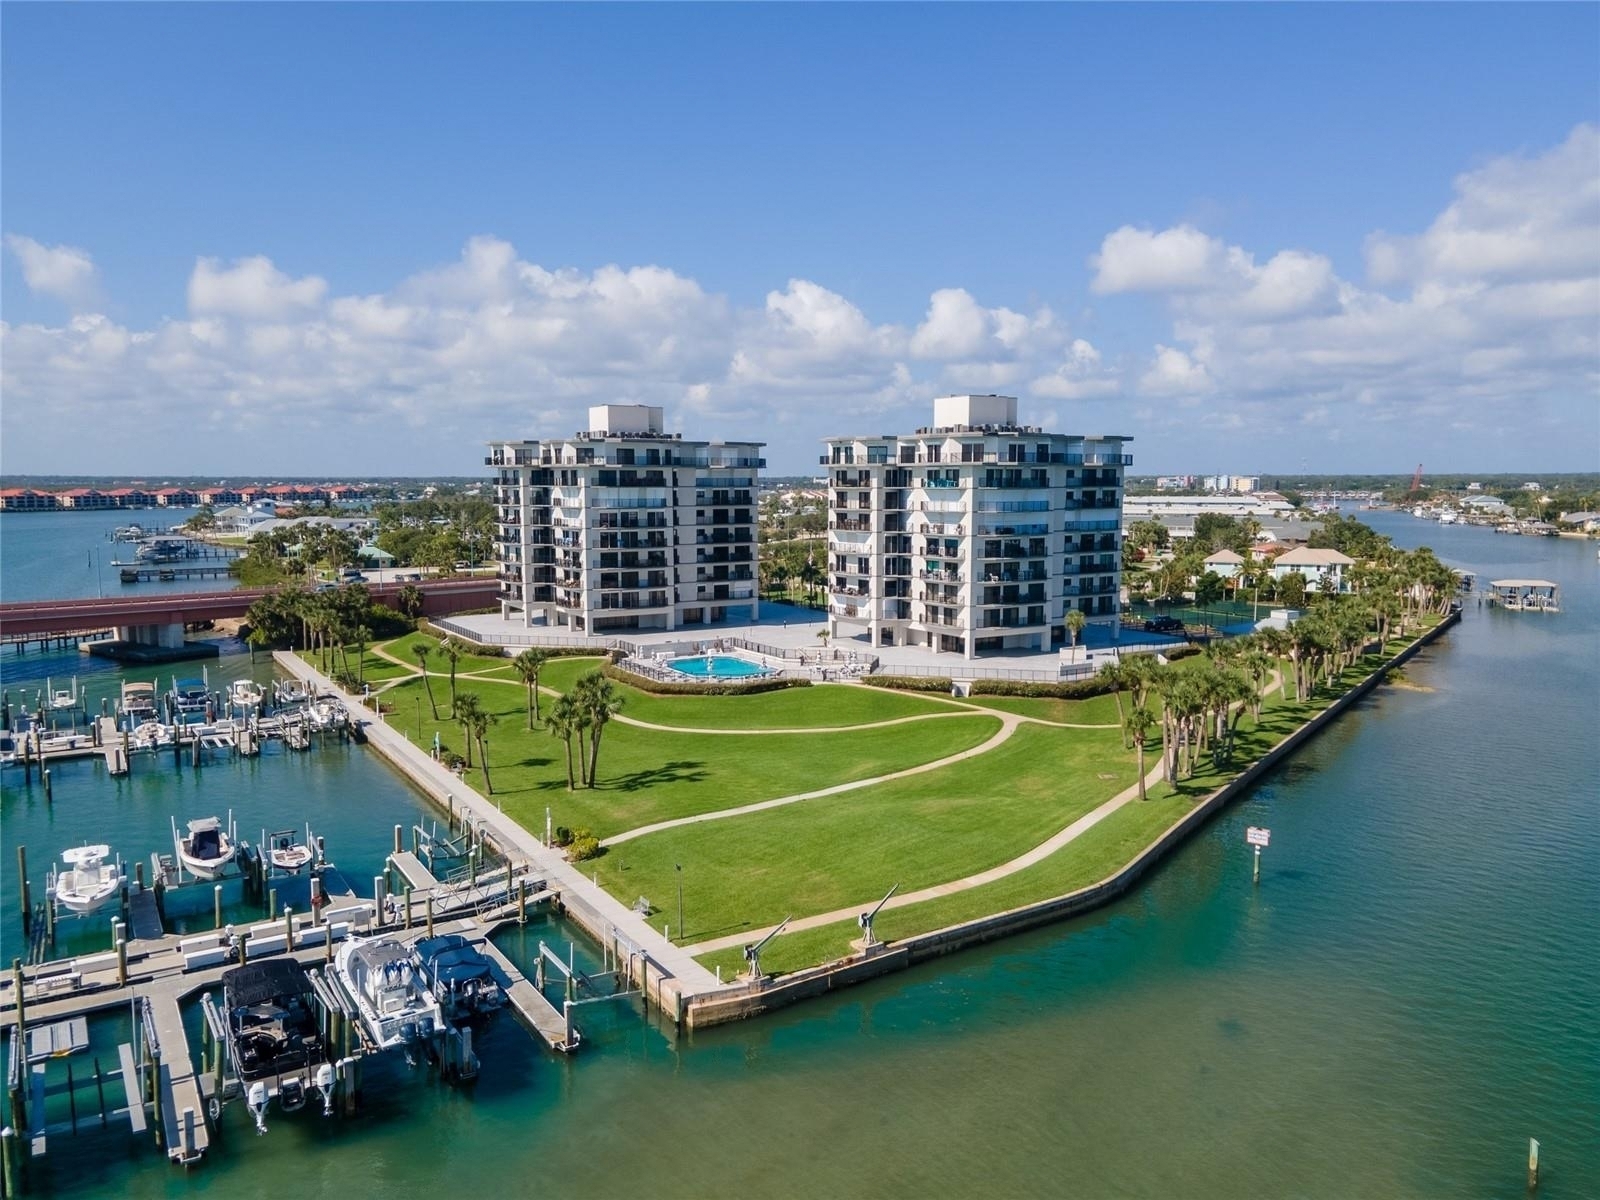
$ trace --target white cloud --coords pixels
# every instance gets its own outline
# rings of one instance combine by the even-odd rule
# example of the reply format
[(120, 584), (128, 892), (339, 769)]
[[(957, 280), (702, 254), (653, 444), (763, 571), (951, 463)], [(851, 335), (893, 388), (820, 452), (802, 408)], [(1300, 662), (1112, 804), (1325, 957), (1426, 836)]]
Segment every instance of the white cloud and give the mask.
[(1157, 344), (1153, 362), (1148, 370), (1144, 372), (1139, 381), (1140, 390), (1149, 395), (1159, 396), (1190, 397), (1202, 395), (1213, 390), (1214, 385), (1203, 363), (1197, 361), (1181, 350)]
[(1212, 284), (1225, 256), (1223, 244), (1188, 225), (1182, 225), (1160, 232), (1124, 226), (1106, 236), (1098, 253), (1091, 257), (1089, 264), (1096, 272), (1091, 287), (1094, 291), (1105, 294), (1135, 291), (1175, 291), (1206, 288)]
[(267, 257), (259, 255), (238, 260), (230, 267), (223, 267), (218, 259), (205, 257), (197, 259), (188, 284), (188, 307), (192, 314), (214, 313), (259, 319), (275, 319), (318, 306), (327, 290), (326, 281), (313, 275), (295, 281), (279, 271)]
[(1539, 156), (1514, 155), (1497, 159), (1455, 178), (1456, 198), (1423, 234), (1412, 236), (1370, 235), (1365, 248), (1369, 278), (1378, 285), (1447, 280), (1511, 280), (1537, 278), (1594, 278), (1600, 271), (1600, 128), (1587, 124), (1576, 127), (1564, 143)]
[(1080, 338), (1072, 340), (1063, 359), (1052, 373), (1035, 378), (1030, 385), (1030, 392), (1045, 398), (1072, 400), (1104, 398), (1118, 394), (1122, 387), (1117, 375), (1103, 366), (1100, 352), (1087, 340)]
[(90, 254), (83, 249), (66, 245), (46, 246), (30, 237), (17, 234), (7, 234), (4, 241), (20, 264), (25, 281), (30, 290), (62, 301), (80, 311), (96, 302), (100, 291), (98, 275)]

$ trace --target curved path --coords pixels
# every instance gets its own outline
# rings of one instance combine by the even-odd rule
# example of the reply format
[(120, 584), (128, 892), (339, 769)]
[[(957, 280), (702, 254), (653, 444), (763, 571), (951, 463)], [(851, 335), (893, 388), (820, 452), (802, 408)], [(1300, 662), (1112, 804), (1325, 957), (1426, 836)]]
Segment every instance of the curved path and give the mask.
[[(1137, 781), (1033, 848), (1006, 862), (979, 873), (892, 897), (884, 907), (898, 908), (957, 893), (994, 882), (1032, 866), (1066, 846), (1139, 796)], [(795, 932), (852, 919), (877, 903), (876, 899), (868, 899), (862, 903), (790, 921), (787, 932)], [(757, 941), (771, 933), (778, 926), (769, 926), (690, 945), (686, 948), (693, 956), (741, 946)], [(1165, 755), (1159, 755), (1157, 765), (1144, 777), (1146, 789), (1165, 776)], [(1280, 675), (1275, 669), (1259, 690), (1264, 697), (1277, 685)]]
[[(898, 771), (817, 790), (754, 803), (748, 805), (672, 819), (637, 827), (601, 841), (602, 846), (610, 847), (653, 833), (676, 827), (729, 818), (827, 796), (839, 794), (940, 769), (989, 752), (1009, 739), (1023, 721), (1011, 714), (993, 714), (1001, 718), (1001, 728), (984, 743), (953, 755)], [(901, 720), (923, 720), (943, 714), (933, 714), (928, 717), (906, 718)]]

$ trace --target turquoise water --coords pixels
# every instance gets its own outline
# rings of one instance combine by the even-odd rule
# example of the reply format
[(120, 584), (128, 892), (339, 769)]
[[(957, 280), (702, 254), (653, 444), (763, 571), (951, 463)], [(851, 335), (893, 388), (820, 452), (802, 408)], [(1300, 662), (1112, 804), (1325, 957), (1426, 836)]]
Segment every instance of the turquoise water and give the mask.
[(732, 656), (705, 656), (671, 660), (668, 665), (682, 674), (703, 678), (747, 678), (768, 673), (761, 665)]
[[(395, 1061), (368, 1073), (368, 1109), (356, 1120), (280, 1119), (259, 1139), (236, 1106), (208, 1163), (187, 1176), (121, 1135), (58, 1141), (43, 1194), (70, 1196), (354, 1197), (557, 1191), (575, 1197), (840, 1196), (1506, 1197), (1523, 1194), (1527, 1137), (1543, 1141), (1543, 1199), (1600, 1196), (1600, 912), (1596, 716), (1600, 709), (1600, 579), (1592, 544), (1439, 528), (1393, 514), (1371, 514), (1372, 524), (1489, 578), (1528, 574), (1560, 580), (1568, 610), (1557, 617), (1479, 609), (1406, 669), (1411, 687), (1382, 689), (1197, 836), (1124, 900), (1088, 917), (924, 966), (753, 1022), (676, 1038), (634, 1009), (590, 1010), (587, 1048), (569, 1060), (547, 1054), (510, 1021), (498, 1021), (479, 1048), (487, 1065), (475, 1088), (452, 1091)], [(8, 869), (15, 832), (55, 839), (86, 824), (166, 830), (166, 810), (250, 805), (328, 825), (333, 856), (358, 868), (382, 858), (382, 826), (417, 808), (408, 790), (364, 749), (332, 748), (302, 757), (262, 758), (253, 768), (149, 771), (136, 795), (88, 775), (57, 792), (53, 817), (7, 773), (0, 798)], [(1251, 887), (1246, 826), (1272, 827), (1260, 888)], [(543, 924), (511, 938), (507, 951), (527, 963), (539, 937), (565, 938), (567, 930)], [(14, 921), (0, 909), (0, 940), (9, 947)]]

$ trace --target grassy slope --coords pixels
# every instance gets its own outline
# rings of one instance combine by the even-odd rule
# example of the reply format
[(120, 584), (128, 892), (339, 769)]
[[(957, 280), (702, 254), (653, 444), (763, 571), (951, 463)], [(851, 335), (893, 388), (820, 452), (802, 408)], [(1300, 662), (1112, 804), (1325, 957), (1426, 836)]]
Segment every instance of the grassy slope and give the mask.
[(723, 821), (678, 827), (615, 847), (596, 863), (602, 883), (626, 901), (643, 894), (659, 905), (675, 887), (674, 863), (683, 863), (689, 938), (704, 939), (773, 923), (790, 913), (801, 915), (825, 911), (876, 896), (898, 881), (908, 891), (998, 865), (1033, 846), (1133, 782), (1132, 754), (1123, 752), (1116, 732), (1066, 731), (1025, 725), (996, 750), (942, 770), (857, 791)]
[[(739, 736), (648, 730), (612, 722), (602, 740), (599, 787), (567, 792), (563, 744), (540, 729), (529, 733), (522, 685), (458, 678), (457, 692), (477, 694), (485, 711), (499, 718), (487, 735), (495, 800), (526, 826), (543, 833), (545, 805), (550, 805), (555, 822), (605, 837), (647, 823), (725, 808), (897, 771), (978, 745), (998, 730), (998, 720), (978, 714), (918, 722), (875, 730)], [(384, 695), (396, 708), (395, 726), (417, 739), (416, 696), (424, 694), (419, 679), (399, 684)], [(432, 720), (424, 697), (420, 745), (430, 746), (437, 730), (446, 749), (464, 750), (460, 726)], [(432, 682), (441, 717), (448, 713), (448, 682)], [(482, 776), (475, 766), (470, 782), (481, 789)]]
[[(1345, 673), (1336, 686), (1301, 704), (1273, 692), (1265, 703), (1259, 728), (1246, 714), (1238, 729), (1238, 751), (1233, 764), (1225, 768), (1204, 762), (1193, 777), (1153, 789), (1148, 803), (1131, 802), (1043, 862), (996, 882), (880, 914), (875, 931), (882, 940), (900, 939), (1068, 893), (1109, 877), (1133, 859), (1192, 808), (1193, 803), (1225, 783), (1362, 680), (1384, 658), (1406, 644), (1396, 638), (1381, 656), (1376, 654)], [(790, 971), (844, 955), (860, 930), (851, 920), (779, 937), (763, 956), (763, 969), (772, 972)], [(725, 976), (743, 968), (742, 954), (734, 949), (701, 956), (700, 961), (709, 967), (721, 967)]]

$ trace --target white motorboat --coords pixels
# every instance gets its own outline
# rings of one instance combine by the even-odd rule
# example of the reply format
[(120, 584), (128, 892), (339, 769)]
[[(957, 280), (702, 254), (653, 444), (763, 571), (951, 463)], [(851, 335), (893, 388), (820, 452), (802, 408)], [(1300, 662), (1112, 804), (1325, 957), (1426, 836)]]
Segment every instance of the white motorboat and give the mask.
[(96, 911), (117, 896), (123, 877), (119, 863), (106, 861), (112, 852), (107, 844), (81, 846), (63, 851), (62, 858), (68, 869), (53, 871), (48, 882), (48, 891), (57, 903), (74, 913), (87, 914)]
[(320, 730), (331, 730), (340, 728), (349, 721), (349, 710), (339, 701), (331, 699), (321, 699), (312, 704), (308, 710), (308, 718), (313, 727)]
[(145, 722), (155, 720), (158, 714), (156, 702), (155, 684), (151, 682), (127, 682), (122, 685), (120, 706), (124, 727), (131, 730)]
[(443, 1026), (440, 1007), (417, 968), (410, 949), (395, 939), (385, 937), (364, 939), (351, 938), (341, 944), (334, 957), (334, 978), (358, 1010), (363, 1026), (380, 1049), (408, 1046), (428, 1039)]
[(278, 680), (274, 685), (274, 694), (277, 705), (281, 707), (306, 704), (312, 699), (311, 694), (304, 682), (297, 679)]
[(76, 710), (79, 706), (79, 696), (77, 680), (74, 676), (71, 688), (54, 689), (52, 680), (47, 679), (48, 704), (51, 709), (57, 711), (63, 711)]
[(265, 691), (257, 682), (247, 679), (241, 679), (233, 682), (230, 687), (229, 694), (230, 706), (247, 712), (253, 710), (259, 709), (265, 698)]
[(17, 761), (18, 753), (18, 741), (14, 734), (7, 732), (0, 732), (0, 767), (11, 765)]
[(155, 720), (148, 720), (139, 724), (130, 731), (129, 739), (131, 748), (144, 751), (152, 751), (172, 744), (174, 736), (171, 728)]
[(270, 838), (268, 853), (270, 865), (277, 871), (293, 874), (302, 870), (311, 863), (313, 856), (311, 848), (299, 841), (299, 835), (293, 830), (275, 832)]
[(237, 845), (229, 830), (224, 828), (216, 816), (188, 821), (186, 835), (179, 836), (174, 819), (173, 830), (177, 856), (184, 870), (201, 880), (215, 880), (231, 865), (237, 855)]

